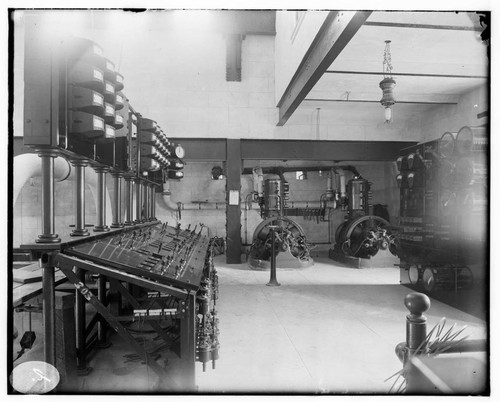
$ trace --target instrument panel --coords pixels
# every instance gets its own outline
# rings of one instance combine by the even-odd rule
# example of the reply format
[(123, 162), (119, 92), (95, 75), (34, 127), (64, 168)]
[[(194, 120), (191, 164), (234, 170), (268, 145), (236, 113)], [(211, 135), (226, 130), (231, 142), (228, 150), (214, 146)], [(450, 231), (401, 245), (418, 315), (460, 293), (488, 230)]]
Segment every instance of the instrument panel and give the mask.
[(209, 240), (207, 236), (202, 235), (203, 225), (199, 230), (181, 229), (179, 224), (175, 227), (169, 226), (165, 223), (159, 223), (152, 226), (127, 230), (115, 235), (70, 247), (65, 250), (65, 254), (72, 255), (102, 265), (108, 265), (132, 274), (155, 280), (162, 283), (190, 290), (197, 290), (200, 286)]

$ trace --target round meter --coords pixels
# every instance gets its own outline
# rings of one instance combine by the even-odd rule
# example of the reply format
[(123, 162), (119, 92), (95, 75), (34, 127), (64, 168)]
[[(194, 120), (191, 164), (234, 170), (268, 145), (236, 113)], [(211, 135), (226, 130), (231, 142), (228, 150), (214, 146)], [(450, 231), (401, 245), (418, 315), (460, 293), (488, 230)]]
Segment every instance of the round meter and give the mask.
[(177, 145), (175, 148), (175, 156), (178, 158), (183, 158), (185, 156), (185, 152), (184, 148), (180, 145)]

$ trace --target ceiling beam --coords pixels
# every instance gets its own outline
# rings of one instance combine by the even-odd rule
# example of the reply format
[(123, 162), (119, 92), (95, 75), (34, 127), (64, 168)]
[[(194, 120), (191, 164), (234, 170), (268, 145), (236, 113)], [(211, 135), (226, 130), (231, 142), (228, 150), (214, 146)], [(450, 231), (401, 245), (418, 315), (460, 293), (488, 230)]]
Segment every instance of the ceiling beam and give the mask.
[(394, 161), (397, 157), (401, 149), (414, 145), (417, 142), (411, 141), (336, 141), (312, 140), (260, 140), (241, 139), (241, 156), (243, 160), (298, 160), (321, 161)]
[(365, 22), (372, 12), (366, 11), (330, 11), (310, 46), (290, 82), (278, 104), (279, 112), (279, 119), (278, 126), (283, 126), (296, 109), (321, 77), (326, 70), (338, 56), (356, 33)]
[(480, 27), (461, 26), (445, 25), (423, 24), (400, 23), (390, 22), (384, 22), (368, 21), (363, 25), (368, 26), (388, 27), (403, 28), (429, 29), (441, 30), (445, 30), (468, 31), (475, 31), (480, 32), (484, 29)]
[[(488, 76), (472, 75), (465, 75), (443, 74), (434, 74), (412, 73), (399, 73), (391, 72), (391, 75), (396, 76), (406, 76), (421, 77), (444, 78), (455, 78), (478, 79), (488, 79)], [(335, 74), (346, 74), (369, 75), (384, 75), (387, 74), (383, 72), (363, 71), (348, 71), (332, 70), (328, 70), (324, 73)]]
[[(313, 98), (307, 98), (303, 101), (318, 102), (335, 102), (358, 103), (380, 103), (380, 100), (363, 100), (331, 99), (325, 98), (321, 99)], [(415, 104), (438, 105), (457, 105), (459, 102), (453, 102), (431, 101), (396, 101), (396, 104)]]

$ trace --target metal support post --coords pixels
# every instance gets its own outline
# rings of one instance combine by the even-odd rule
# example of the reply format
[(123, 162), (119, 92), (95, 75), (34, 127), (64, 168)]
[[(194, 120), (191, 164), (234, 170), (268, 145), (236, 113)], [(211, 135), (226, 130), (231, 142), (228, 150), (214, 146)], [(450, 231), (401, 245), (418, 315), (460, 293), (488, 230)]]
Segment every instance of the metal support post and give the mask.
[(88, 163), (86, 160), (72, 160), (71, 163), (75, 169), (75, 227), (70, 236), (88, 236), (89, 234), (88, 230), (85, 227), (85, 168)]
[(268, 286), (280, 286), (280, 283), (278, 283), (276, 275), (276, 253), (275, 240), (276, 236), (275, 235), (275, 230), (279, 227), (271, 225), (267, 227), (270, 229), (271, 233), (271, 260), (270, 279), (269, 283), (265, 284)]
[(142, 223), (142, 194), (141, 181), (143, 181), (139, 178), (134, 178), (135, 187), (136, 205), (136, 214), (135, 218), (134, 223), (139, 224), (137, 223)]
[(99, 168), (93, 168), (97, 175), (97, 197), (96, 224), (94, 227), (94, 232), (100, 232), (109, 231), (109, 228), (106, 224), (106, 174), (110, 168), (100, 167)]
[[(108, 328), (105, 318), (99, 315), (99, 320), (97, 324), (97, 342), (95, 346), (99, 348), (106, 348), (112, 345), (107, 338), (107, 328)], [(98, 293), (98, 299), (101, 304), (105, 306), (107, 305), (106, 287), (107, 279), (104, 275), (100, 274), (97, 281)]]
[(119, 228), (124, 226), (121, 220), (122, 219), (121, 208), (121, 178), (124, 176), (120, 173), (111, 172), (111, 175), (113, 179), (114, 196), (113, 203), (114, 208), (113, 209), (113, 214), (111, 228)]
[(180, 353), (182, 372), (183, 386), (192, 391), (195, 387), (195, 362), (196, 357), (195, 353), (196, 345), (195, 333), (196, 317), (196, 303), (195, 294), (191, 292), (186, 299), (181, 302), (180, 337)]
[(54, 233), (55, 229), (54, 200), (54, 160), (57, 156), (57, 153), (52, 150), (40, 149), (42, 150), (38, 150), (38, 154), (41, 159), (41, 173), (42, 181), (41, 185), (42, 203), (42, 232), (35, 241), (37, 243), (56, 243), (61, 241), (58, 234)]
[[(76, 299), (75, 306), (75, 313), (76, 317), (75, 321), (76, 339), (77, 362), (78, 375), (87, 375), (91, 370), (91, 368), (87, 367), (86, 344), (86, 316), (85, 297), (77, 290), (75, 290), (75, 295)], [(82, 269), (77, 267), (75, 272), (78, 279), (81, 284), (85, 285), (85, 271)]]
[(128, 176), (124, 178), (125, 182), (125, 220), (124, 225), (129, 226), (133, 224), (133, 203), (134, 199), (133, 186), (132, 184), (133, 178)]
[(43, 270), (42, 274), (43, 294), (43, 310), (44, 332), (44, 354), (46, 362), (55, 366), (56, 364), (56, 340), (55, 336), (56, 332), (55, 311), (55, 264), (54, 257), (56, 253), (51, 252), (41, 254), (40, 265)]
[(156, 211), (156, 185), (152, 184), (150, 186), (150, 220), (152, 221), (156, 221), (156, 215), (155, 217)]
[(142, 191), (143, 189), (143, 217), (142, 221), (145, 222), (149, 221), (149, 186), (147, 182), (145, 182), (144, 181)]

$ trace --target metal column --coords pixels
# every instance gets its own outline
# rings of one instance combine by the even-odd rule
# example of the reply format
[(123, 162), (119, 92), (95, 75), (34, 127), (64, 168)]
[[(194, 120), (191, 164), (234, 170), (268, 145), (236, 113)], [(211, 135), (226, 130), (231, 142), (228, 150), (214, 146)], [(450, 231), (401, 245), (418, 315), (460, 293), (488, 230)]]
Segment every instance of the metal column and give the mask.
[(57, 153), (52, 150), (38, 150), (38, 154), (41, 159), (41, 169), (42, 181), (41, 185), (42, 203), (42, 232), (35, 241), (38, 243), (56, 243), (61, 241), (58, 235), (54, 233), (55, 229), (54, 206), (54, 160), (57, 156)]
[(124, 176), (120, 173), (111, 172), (111, 176), (113, 177), (114, 190), (113, 209), (113, 214), (111, 228), (119, 228), (125, 226), (122, 222), (121, 203), (121, 178)]
[(180, 330), (181, 332), (180, 337), (181, 341), (180, 352), (182, 371), (183, 387), (187, 388), (187, 390), (195, 390), (195, 381), (196, 341), (195, 337), (196, 315), (196, 295), (192, 292), (185, 300), (181, 302), (182, 308), (181, 307)]
[(151, 184), (150, 187), (150, 219), (151, 221), (155, 221), (156, 219), (156, 187), (155, 189), (156, 185), (155, 184)]
[(124, 225), (129, 226), (133, 224), (133, 205), (134, 197), (132, 181), (133, 181), (133, 177), (126, 176), (124, 179), (125, 181), (125, 220)]
[(142, 221), (145, 222), (149, 221), (149, 186), (147, 182), (142, 183), (143, 189), (142, 187), (143, 195), (143, 217)]
[(135, 187), (136, 205), (136, 214), (135, 219), (133, 222), (137, 224), (142, 222), (142, 194), (141, 181), (143, 181), (139, 178), (134, 178)]
[(106, 224), (106, 174), (109, 170), (109, 168), (102, 167), (98, 168), (93, 168), (97, 175), (97, 197), (96, 224), (94, 227), (94, 232), (100, 232), (109, 231), (109, 228)]
[[(77, 362), (78, 375), (85, 375), (89, 373), (91, 369), (87, 367), (86, 342), (86, 309), (84, 296), (77, 290), (75, 290), (75, 296), (76, 300), (75, 305), (75, 322), (76, 340)], [(85, 284), (85, 271), (77, 267), (75, 272), (78, 278), (80, 283)]]
[[(99, 348), (106, 348), (112, 345), (107, 338), (107, 332), (108, 326), (106, 321), (104, 317), (99, 316), (99, 320), (97, 324), (97, 342), (95, 346)], [(98, 299), (103, 306), (107, 306), (107, 302), (106, 287), (107, 279), (104, 275), (100, 274), (97, 281)]]
[(46, 252), (48, 253), (43, 253), (40, 259), (40, 264), (43, 269), (42, 286), (43, 284), (43, 311), (44, 333), (44, 356), (46, 362), (55, 366), (56, 364), (56, 333), (55, 310), (55, 266), (54, 257), (57, 252)]
[(75, 214), (75, 227), (70, 236), (88, 236), (89, 234), (88, 230), (85, 227), (85, 168), (88, 163), (86, 160), (74, 160), (70, 162), (75, 168)]

